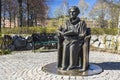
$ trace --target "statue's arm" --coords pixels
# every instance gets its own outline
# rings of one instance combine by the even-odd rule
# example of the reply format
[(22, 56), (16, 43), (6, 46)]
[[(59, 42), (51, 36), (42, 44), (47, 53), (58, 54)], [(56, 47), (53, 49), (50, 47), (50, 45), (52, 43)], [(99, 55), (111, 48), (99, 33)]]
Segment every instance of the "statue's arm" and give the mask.
[(64, 32), (57, 30), (59, 31), (57, 31), (60, 36), (74, 36), (78, 35), (78, 33), (73, 31), (73, 30), (68, 31)]
[(85, 22), (86, 21), (81, 21), (80, 26), (81, 29), (78, 31), (80, 31), (79, 36), (80, 37), (84, 38), (86, 35), (87, 30), (87, 26)]
[[(61, 36), (65, 36), (63, 35), (69, 34), (68, 27), (68, 21), (65, 21), (67, 22), (63, 25), (58, 27), (60, 28), (57, 30), (57, 33)], [(71, 32), (71, 31), (70, 30), (70, 32)]]
[(57, 36), (60, 37), (63, 35), (63, 29), (64, 29), (61, 24), (58, 28), (57, 32)]

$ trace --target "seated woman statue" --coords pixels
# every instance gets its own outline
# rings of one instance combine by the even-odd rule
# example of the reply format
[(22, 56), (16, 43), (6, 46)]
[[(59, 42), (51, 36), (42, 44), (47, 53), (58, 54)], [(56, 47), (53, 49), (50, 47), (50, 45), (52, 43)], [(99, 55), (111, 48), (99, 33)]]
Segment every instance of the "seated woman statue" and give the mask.
[(68, 11), (69, 16), (69, 20), (66, 21), (65, 25), (60, 27), (58, 30), (58, 56), (59, 60), (58, 58), (58, 68), (61, 70), (66, 70), (81, 69), (82, 71), (82, 55), (83, 55), (81, 51), (82, 47), (84, 43), (84, 38), (86, 35), (86, 30), (87, 30), (85, 21), (79, 19), (81, 18), (77, 17), (79, 15), (80, 11), (78, 7), (74, 6), (72, 6)]

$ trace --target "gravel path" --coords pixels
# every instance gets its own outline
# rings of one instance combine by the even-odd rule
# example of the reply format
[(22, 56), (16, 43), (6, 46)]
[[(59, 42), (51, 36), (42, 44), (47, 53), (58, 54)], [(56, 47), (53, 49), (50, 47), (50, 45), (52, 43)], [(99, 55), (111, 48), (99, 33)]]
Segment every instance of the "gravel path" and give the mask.
[(8, 55), (1, 55), (0, 58), (0, 80), (120, 80), (120, 55), (107, 53), (103, 52), (90, 52), (90, 63), (95, 63), (103, 68), (104, 70), (103, 72), (97, 75), (89, 76), (68, 76), (56, 75), (43, 72), (41, 69), (43, 66), (49, 63), (56, 62), (57, 60), (57, 52), (46, 52), (42, 53), (38, 52), (35, 53), (31, 51), (20, 51), (22, 52), (16, 51), (18, 52), (13, 52), (12, 54)]

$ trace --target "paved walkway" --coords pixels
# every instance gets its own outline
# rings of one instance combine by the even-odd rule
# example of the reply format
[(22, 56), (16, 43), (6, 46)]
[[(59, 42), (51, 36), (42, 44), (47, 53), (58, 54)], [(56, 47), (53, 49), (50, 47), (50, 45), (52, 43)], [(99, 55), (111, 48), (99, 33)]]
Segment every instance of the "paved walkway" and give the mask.
[(31, 51), (24, 51), (20, 52), (13, 52), (12, 54), (8, 55), (4, 55), (0, 56), (0, 80), (120, 80), (120, 55), (107, 53), (101, 52), (90, 52), (90, 63), (95, 63), (102, 67), (104, 70), (105, 71), (97, 75), (90, 76), (86, 77), (88, 76), (81, 77), (83, 76), (63, 76), (57, 75), (46, 73), (41, 70), (42, 66), (43, 66), (49, 63), (56, 62), (57, 60), (57, 52), (51, 52), (47, 53), (47, 52), (42, 53), (38, 52), (35, 53)]

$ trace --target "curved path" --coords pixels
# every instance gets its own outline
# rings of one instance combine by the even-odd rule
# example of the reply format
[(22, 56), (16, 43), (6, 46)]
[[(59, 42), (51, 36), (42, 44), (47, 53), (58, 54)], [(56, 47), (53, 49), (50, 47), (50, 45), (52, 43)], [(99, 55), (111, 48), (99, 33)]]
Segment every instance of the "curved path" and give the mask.
[(57, 52), (46, 52), (42, 53), (38, 52), (35, 53), (31, 51), (20, 51), (22, 52), (16, 51), (18, 52), (13, 52), (12, 54), (6, 55), (1, 55), (0, 58), (0, 80), (120, 80), (120, 55), (107, 53), (103, 52), (90, 52), (90, 63), (95, 63), (103, 68), (104, 70), (103, 72), (97, 75), (89, 76), (68, 76), (56, 75), (43, 72), (41, 69), (43, 66), (49, 63), (56, 62), (57, 60)]

